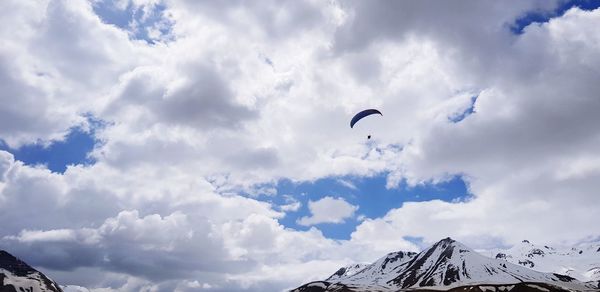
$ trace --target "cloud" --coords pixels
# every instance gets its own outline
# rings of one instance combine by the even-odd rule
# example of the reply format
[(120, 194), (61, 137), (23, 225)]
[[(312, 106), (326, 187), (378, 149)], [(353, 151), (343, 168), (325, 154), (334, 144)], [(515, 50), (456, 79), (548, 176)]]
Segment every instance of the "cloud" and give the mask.
[(203, 130), (225, 127), (233, 127), (248, 119), (256, 117), (256, 113), (244, 106), (236, 103), (229, 86), (221, 77), (212, 65), (199, 63), (201, 64), (180, 64), (176, 76), (171, 76), (159, 71), (165, 68), (157, 68), (142, 70), (137, 70), (127, 75), (127, 79), (115, 99), (116, 104), (109, 107), (123, 110), (136, 110), (145, 113), (150, 121), (175, 125), (187, 126)]
[[(102, 225), (95, 229), (88, 228), (72, 230), (52, 230), (41, 232), (23, 232), (17, 237), (5, 238), (10, 247), (17, 252), (27, 249), (35, 249), (43, 251), (39, 257), (30, 257), (31, 263), (52, 268), (71, 269), (81, 266), (99, 266), (109, 270), (123, 271), (148, 278), (165, 279), (176, 277), (185, 277), (195, 271), (219, 269), (220, 265), (225, 271), (230, 260), (219, 243), (219, 237), (215, 237), (211, 231), (212, 225), (206, 221), (196, 220), (193, 227), (183, 213), (174, 213), (164, 217), (157, 214), (140, 217), (137, 211), (122, 211), (116, 217), (107, 219)], [(79, 260), (74, 257), (64, 258), (70, 250), (79, 250), (93, 256)], [(187, 257), (176, 256), (181, 253), (186, 253)], [(14, 245), (23, 245), (23, 247), (11, 246), (14, 239)], [(165, 264), (169, 265), (169, 270), (164, 269)], [(60, 266), (66, 264), (72, 266)]]
[(14, 158), (14, 157), (11, 153), (4, 151), (0, 151), (0, 178), (1, 178), (0, 182), (5, 182), (6, 179), (5, 176), (8, 172), (13, 164), (15, 163)]
[[(330, 40), (324, 36), (336, 28), (334, 16), (340, 8), (324, 2), (273, 4), (273, 9), (258, 6), (238, 18), (239, 4), (218, 12), (233, 15), (230, 19), (240, 21), (238, 26), (227, 26), (220, 19), (198, 18), (186, 3), (168, 2), (164, 13), (173, 20), (173, 40), (168, 45), (158, 41), (154, 46), (131, 38), (127, 32), (101, 22), (87, 1), (55, 1), (38, 6), (32, 2), (3, 2), (1, 11), (10, 11), (13, 23), (22, 23), (23, 34), (4, 29), (2, 37), (12, 44), (2, 51), (5, 92), (14, 92), (19, 100), (3, 94), (2, 109), (13, 116), (0, 131), (0, 137), (14, 147), (39, 140), (49, 143), (60, 138), (88, 112), (108, 125), (95, 133), (100, 142), (91, 154), (97, 162), (90, 166), (71, 166), (62, 174), (52, 173), (43, 167), (27, 166), (0, 150), (0, 219), (6, 223), (0, 233), (0, 245), (56, 278), (59, 282), (122, 291), (188, 289), (192, 279), (222, 291), (240, 290), (269, 291), (285, 289), (315, 277), (314, 270), (325, 275), (354, 260), (371, 260), (384, 251), (369, 243), (328, 240), (316, 227), (304, 232), (286, 228), (277, 221), (284, 216), (278, 207), (237, 193), (280, 178), (307, 179), (348, 172), (369, 173), (383, 169), (380, 152), (373, 152), (366, 161), (359, 156), (371, 150), (344, 132), (332, 122), (345, 119), (353, 109), (343, 102), (350, 92), (369, 92), (355, 83), (341, 85), (338, 81), (346, 78), (343, 63), (331, 59), (321, 72), (314, 70)], [(276, 16), (277, 26), (255, 21), (271, 21), (254, 12)], [(353, 252), (358, 246), (370, 250), (357, 258)], [(288, 210), (300, 207), (291, 201)], [(26, 5), (37, 6), (32, 13)]]
[[(198, 279), (223, 291), (236, 290), (243, 286), (251, 290), (288, 288), (307, 279), (315, 279), (314, 266), (321, 262), (320, 271), (326, 274), (349, 262), (357, 246), (370, 246), (370, 243), (352, 242), (340, 242), (326, 238), (317, 228), (302, 232), (286, 228), (277, 221), (284, 215), (269, 204), (232, 194), (224, 195), (215, 192), (211, 185), (178, 171), (165, 173), (160, 167), (149, 166), (133, 169), (129, 176), (100, 162), (90, 166), (69, 167), (64, 174), (50, 173), (47, 169), (28, 166), (14, 160), (9, 153), (1, 150), (3, 173), (0, 217), (5, 223), (0, 234), (0, 246), (53, 276), (61, 283), (69, 283), (92, 287), (111, 287), (116, 290), (137, 289), (141, 287), (161, 287), (168, 290), (184, 283), (187, 279)], [(280, 279), (265, 276), (262, 272), (295, 267), (295, 276)], [(371, 260), (384, 252), (375, 245), (359, 257), (363, 261)]]
[(347, 218), (351, 218), (356, 210), (358, 210), (358, 206), (355, 206), (349, 203), (342, 198), (335, 198), (327, 196), (315, 201), (309, 201), (308, 205), (311, 215), (300, 218), (297, 222), (298, 224), (306, 226), (314, 225), (322, 223), (343, 223)]
[(306, 30), (317, 28), (327, 20), (326, 15), (329, 9), (323, 9), (332, 4), (315, 1), (270, 1), (260, 4), (241, 1), (233, 1), (225, 3), (207, 3), (185, 0), (174, 0), (168, 2), (176, 14), (183, 19), (201, 14), (222, 25), (230, 27), (237, 31), (245, 28), (254, 37), (262, 37), (280, 39), (288, 39), (301, 34)]
[(70, 230), (64, 229), (59, 230), (41, 231), (33, 231), (25, 230), (21, 231), (18, 236), (6, 236), (5, 239), (18, 240), (16, 241), (23, 242), (50, 241), (74, 241), (75, 239), (74, 233)]
[(279, 207), (282, 211), (287, 212), (295, 212), (299, 210), (301, 208), (302, 204), (301, 202), (295, 199), (294, 198), (293, 196), (289, 195), (284, 195), (286, 204), (282, 205)]
[[(340, 52), (363, 50), (367, 47), (378, 42), (392, 41), (400, 43), (409, 39), (425, 37), (437, 42), (472, 45), (477, 43), (480, 47), (470, 46), (464, 46), (459, 49), (483, 51), (494, 50), (492, 46), (499, 44), (503, 46), (507, 45), (506, 41), (511, 38), (509, 29), (519, 17), (524, 16), (527, 12), (534, 11), (542, 13), (553, 11), (558, 5), (557, 1), (544, 2), (536, 1), (522, 1), (513, 5), (506, 5), (498, 3), (487, 4), (470, 1), (458, 3), (439, 3), (435, 1), (404, 2), (384, 1), (372, 4), (359, 1), (348, 1), (348, 14), (343, 24), (335, 32), (335, 49)], [(471, 23), (480, 23), (480, 26), (472, 26)], [(464, 22), (466, 16), (469, 20)]]
[(350, 181), (351, 180), (342, 179), (338, 179), (337, 182), (345, 187), (350, 188), (348, 189), (356, 190), (358, 189), (355, 184)]
[[(227, 2), (165, 1), (162, 16), (172, 24), (169, 42), (159, 39), (153, 44), (131, 38), (129, 32), (105, 23), (95, 14), (89, 1), (3, 1), (0, 8), (0, 37), (0, 138), (13, 147), (38, 141), (46, 144), (63, 138), (70, 128), (84, 123), (89, 113), (107, 124), (95, 133), (99, 141), (91, 154), (97, 163), (87, 166), (71, 166), (62, 174), (52, 173), (45, 168), (25, 165), (7, 152), (0, 150), (0, 245), (63, 282), (121, 291), (195, 289), (209, 286), (216, 291), (275, 291), (320, 278), (351, 262), (370, 261), (393, 250), (418, 250), (406, 237), (420, 238), (425, 244), (450, 235), (476, 247), (510, 244), (526, 237), (537, 242), (572, 242), (598, 235), (593, 216), (598, 211), (598, 122), (599, 12), (574, 8), (544, 24), (530, 24), (517, 36), (509, 29), (516, 19), (531, 11), (552, 11), (558, 2), (521, 1), (517, 4), (466, 2), (447, 4), (436, 2), (349, 2), (303, 1), (251, 3), (242, 1)], [(274, 187), (279, 179), (302, 182), (325, 178), (369, 176), (388, 172), (388, 187), (443, 181), (458, 174), (464, 178), (473, 197), (459, 202), (430, 201), (408, 202), (378, 218), (363, 218), (349, 240), (331, 240), (312, 224), (345, 222), (359, 209), (342, 198), (326, 197), (308, 204), (311, 213), (297, 222), (310, 227), (306, 232), (284, 227), (280, 219), (303, 206), (293, 197), (280, 207), (262, 200), (265, 194), (279, 196)], [(348, 128), (349, 117), (359, 110), (373, 107), (383, 110), (384, 118), (361, 121), (360, 127)], [(479, 96), (473, 105), (474, 112), (455, 124), (448, 120), (469, 108), (472, 96)], [(136, 9), (151, 9), (155, 1), (135, 1)], [(339, 181), (352, 189), (352, 181)]]
[[(596, 163), (598, 142), (596, 103), (597, 83), (590, 81), (600, 76), (589, 67), (600, 59), (595, 45), (598, 34), (590, 31), (598, 22), (600, 10), (586, 11), (573, 8), (560, 17), (543, 24), (529, 26), (517, 40), (498, 53), (512, 56), (506, 64), (496, 64), (493, 71), (476, 70), (472, 72), (484, 77), (475, 77), (478, 83), (485, 86), (474, 105), (475, 113), (458, 123), (439, 122), (415, 136), (413, 141), (405, 147), (400, 157), (402, 166), (393, 176), (402, 177), (412, 184), (443, 180), (453, 174), (463, 174), (475, 198), (466, 202), (452, 203), (437, 201), (405, 204), (400, 208), (391, 211), (383, 218), (365, 223), (357, 228), (357, 235), (364, 228), (392, 229), (397, 234), (422, 237), (431, 242), (448, 235), (467, 241), (485, 245), (502, 243), (510, 244), (526, 238), (549, 243), (574, 243), (583, 238), (593, 237), (596, 232), (588, 223), (597, 211), (593, 206), (597, 200), (594, 181), (598, 175)], [(476, 53), (487, 59), (497, 52), (483, 50)], [(571, 53), (576, 45), (578, 54)], [(448, 229), (440, 226), (453, 226)]]
[(85, 1), (8, 1), (2, 4), (2, 26), (7, 28), (0, 30), (0, 35), (6, 45), (0, 49), (0, 87), (3, 93), (0, 97), (0, 121), (4, 126), (0, 128), (0, 138), (12, 147), (39, 141), (47, 143), (53, 140), (62, 140), (71, 127), (85, 124), (86, 120), (82, 114), (95, 111), (99, 95), (118, 80), (118, 76), (137, 62), (133, 55), (143, 55), (139, 46), (129, 41), (126, 33), (110, 26), (104, 26)]

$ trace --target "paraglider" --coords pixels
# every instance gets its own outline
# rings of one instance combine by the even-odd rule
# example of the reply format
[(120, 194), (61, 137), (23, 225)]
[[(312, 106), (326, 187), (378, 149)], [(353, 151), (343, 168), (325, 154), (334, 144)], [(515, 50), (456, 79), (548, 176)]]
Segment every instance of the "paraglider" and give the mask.
[[(382, 115), (382, 114), (379, 110), (375, 109), (367, 109), (358, 113), (351, 119), (350, 123), (350, 127), (353, 128), (356, 123), (360, 120), (370, 115), (377, 114)], [(368, 135), (367, 138), (370, 139), (371, 139), (371, 135)]]

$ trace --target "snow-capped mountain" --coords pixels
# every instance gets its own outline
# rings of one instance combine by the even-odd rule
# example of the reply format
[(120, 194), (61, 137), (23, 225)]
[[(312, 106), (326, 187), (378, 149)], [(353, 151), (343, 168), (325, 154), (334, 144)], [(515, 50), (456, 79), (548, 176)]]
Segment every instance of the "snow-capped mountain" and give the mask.
[[(415, 252), (404, 252), (403, 251), (390, 253), (369, 265), (360, 264), (356, 265), (351, 265), (352, 269), (349, 270), (342, 268), (324, 281), (333, 282), (337, 281), (347, 283), (377, 286), (389, 281), (400, 271), (404, 269), (407, 263), (417, 255)], [(356, 267), (363, 267), (359, 269)]]
[(522, 242), (507, 250), (497, 251), (494, 257), (516, 264), (520, 265), (543, 272), (549, 272), (562, 274), (570, 276), (584, 282), (593, 281), (600, 281), (600, 243), (586, 243), (570, 248), (555, 248), (550, 246), (533, 244), (527, 240), (523, 240)]
[(364, 269), (367, 265), (366, 264), (362, 264), (358, 263), (360, 264), (354, 264), (346, 266), (341, 268), (328, 278), (327, 277), (326, 281), (334, 281), (351, 276)]
[(306, 284), (293, 291), (391, 291), (423, 289), (448, 290), (454, 288), (467, 286), (472, 287), (478, 287), (479, 291), (486, 287), (491, 287), (492, 291), (499, 287), (528, 287), (526, 291), (584, 291), (593, 289), (581, 282), (571, 277), (557, 274), (540, 272), (499, 259), (486, 257), (474, 251), (468, 247), (447, 237), (418, 254), (410, 253), (391, 253), (359, 271), (339, 276), (335, 277), (337, 273), (325, 280)]
[(523, 282), (550, 283), (566, 287), (578, 286), (575, 279), (561, 275), (539, 272), (499, 260), (486, 257), (474, 251), (468, 247), (447, 237), (418, 255), (389, 283), (399, 288), (411, 288), (433, 286), (452, 287), (479, 284), (511, 284)]
[(50, 279), (40, 272), (34, 269), (29, 265), (13, 256), (6, 251), (0, 250), (0, 291), (4, 291), (11, 292), (15, 291), (40, 292), (61, 292), (63, 291), (56, 282)]

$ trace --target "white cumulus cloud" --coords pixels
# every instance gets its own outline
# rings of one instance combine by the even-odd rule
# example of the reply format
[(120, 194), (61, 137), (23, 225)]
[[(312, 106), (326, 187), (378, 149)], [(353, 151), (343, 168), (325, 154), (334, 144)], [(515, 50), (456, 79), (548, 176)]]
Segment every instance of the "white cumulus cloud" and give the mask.
[(323, 223), (342, 223), (347, 219), (353, 217), (356, 210), (358, 210), (358, 206), (352, 205), (342, 198), (336, 198), (327, 196), (315, 201), (309, 201), (308, 206), (310, 212), (310, 216), (306, 216), (298, 219), (297, 223), (301, 225), (308, 226)]

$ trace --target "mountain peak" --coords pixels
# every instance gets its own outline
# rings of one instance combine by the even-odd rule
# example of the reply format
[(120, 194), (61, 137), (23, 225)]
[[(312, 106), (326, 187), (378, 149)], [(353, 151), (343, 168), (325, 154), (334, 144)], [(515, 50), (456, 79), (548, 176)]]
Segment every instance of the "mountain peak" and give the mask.
[(24, 262), (17, 258), (11, 254), (3, 250), (0, 250), (0, 268), (4, 269), (12, 273), (17, 276), (22, 277), (37, 271)]
[(448, 237), (439, 241), (430, 247), (430, 249), (440, 248), (443, 249), (452, 249), (448, 252), (454, 252), (454, 250), (462, 252), (469, 252), (473, 250), (462, 243), (453, 239), (449, 237)]
[[(451, 288), (468, 285), (528, 285), (532, 283), (537, 283), (545, 287), (550, 287), (558, 291), (565, 291), (561, 288), (552, 287), (568, 287), (581, 290), (584, 284), (572, 278), (555, 274), (539, 272), (501, 260), (483, 256), (465, 245), (448, 237), (437, 242), (418, 254), (392, 253), (363, 268), (356, 272), (348, 273), (347, 269), (341, 270), (328, 279), (317, 284), (323, 286), (321, 290), (311, 290), (315, 284), (301, 286), (293, 291), (336, 291), (341, 287), (350, 291), (393, 291), (429, 287), (440, 287)], [(540, 291), (547, 291), (548, 289), (540, 287)]]
[(36, 270), (23, 261), (3, 250), (0, 250), (0, 291), (30, 291), (53, 292), (62, 292), (61, 288), (53, 281), (40, 272)]
[(465, 259), (471, 257), (472, 250), (463, 244), (448, 237), (441, 240), (417, 255), (408, 265), (405, 270), (390, 282), (402, 288), (430, 286), (445, 285), (449, 285), (465, 278), (469, 278), (469, 272), (466, 268)]
[(375, 284), (380, 281), (384, 281), (391, 280), (398, 271), (403, 269), (406, 264), (417, 255), (413, 252), (398, 251), (389, 253), (385, 256), (380, 258), (372, 264), (366, 265), (362, 265), (360, 264), (347, 266), (340, 269), (334, 274), (324, 281), (340, 281), (348, 283), (371, 284)]

